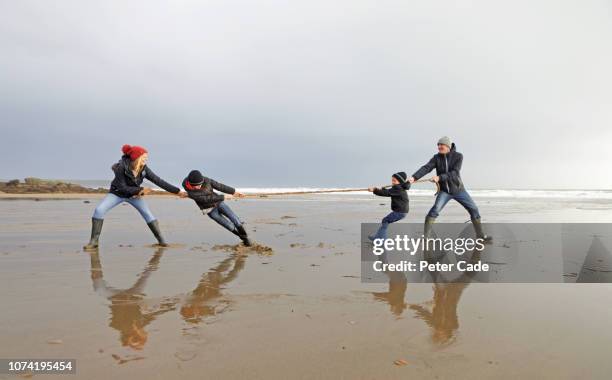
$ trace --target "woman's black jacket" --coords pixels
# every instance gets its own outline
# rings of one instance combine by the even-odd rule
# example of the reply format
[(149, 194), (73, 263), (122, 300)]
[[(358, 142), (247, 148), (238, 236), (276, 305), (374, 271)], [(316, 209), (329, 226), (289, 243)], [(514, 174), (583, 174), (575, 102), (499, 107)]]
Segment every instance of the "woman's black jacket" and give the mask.
[(123, 156), (120, 161), (112, 166), (115, 177), (111, 184), (109, 192), (123, 198), (129, 198), (135, 196), (143, 189), (142, 184), (145, 178), (146, 179), (163, 189), (171, 193), (178, 194), (180, 189), (168, 183), (155, 174), (146, 164), (138, 176), (134, 176), (131, 167), (131, 159), (127, 156)]

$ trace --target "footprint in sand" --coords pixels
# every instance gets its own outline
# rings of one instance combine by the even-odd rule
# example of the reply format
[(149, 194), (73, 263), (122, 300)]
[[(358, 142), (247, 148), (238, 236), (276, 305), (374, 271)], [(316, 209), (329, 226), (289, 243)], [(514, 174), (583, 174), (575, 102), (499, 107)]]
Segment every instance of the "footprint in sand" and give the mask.
[(290, 246), (292, 248), (307, 248), (307, 245), (302, 243), (291, 243)]
[(322, 242), (320, 242), (317, 246), (317, 248), (335, 248), (335, 246), (331, 244), (326, 244)]
[(252, 253), (256, 253), (260, 255), (269, 256), (273, 254), (274, 252), (272, 248), (267, 246), (262, 245), (254, 242), (251, 246), (246, 246), (242, 244), (231, 245), (227, 244), (223, 245), (214, 245), (211, 250), (218, 251), (232, 252), (244, 254)]

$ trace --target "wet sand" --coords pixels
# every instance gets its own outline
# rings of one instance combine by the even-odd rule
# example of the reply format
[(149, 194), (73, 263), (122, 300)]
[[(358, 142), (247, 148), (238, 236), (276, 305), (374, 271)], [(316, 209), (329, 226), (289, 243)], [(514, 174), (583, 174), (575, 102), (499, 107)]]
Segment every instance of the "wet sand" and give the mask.
[[(46, 200), (73, 200), (77, 199), (84, 200), (101, 199), (105, 197), (107, 193), (8, 193), (0, 192), (0, 201), (5, 200), (33, 200), (37, 201)], [(174, 197), (176, 195), (161, 191), (156, 194), (152, 194), (148, 195), (149, 198), (168, 197)]]
[[(386, 378), (609, 378), (612, 368), (609, 358), (611, 301), (612, 285), (564, 284), (412, 284), (394, 280), (386, 284), (365, 284), (360, 282), (360, 222), (378, 222), (389, 210), (380, 200), (366, 195), (320, 195), (231, 201), (230, 205), (246, 222), (255, 241), (272, 250), (233, 249), (238, 240), (201, 214), (190, 200), (154, 196), (148, 201), (172, 247), (163, 249), (152, 246), (152, 236), (136, 211), (128, 205), (115, 208), (107, 217), (98, 252), (83, 252), (81, 248), (89, 234), (89, 219), (99, 197), (86, 195), (60, 201), (0, 200), (0, 291), (3, 307), (0, 317), (0, 358), (77, 358), (77, 378), (90, 379), (180, 378), (185, 379), (218, 378)], [(605, 201), (484, 199), (476, 199), (486, 222), (612, 222), (612, 206)], [(408, 221), (421, 221), (434, 198), (414, 197)], [(468, 218), (460, 207), (450, 203), (440, 221), (464, 221)]]

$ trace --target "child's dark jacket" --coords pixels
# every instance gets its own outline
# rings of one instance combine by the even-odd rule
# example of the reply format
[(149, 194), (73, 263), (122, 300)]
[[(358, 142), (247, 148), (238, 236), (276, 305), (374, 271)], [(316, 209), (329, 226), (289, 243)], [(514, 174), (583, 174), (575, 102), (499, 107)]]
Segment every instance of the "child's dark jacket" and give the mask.
[(392, 211), (403, 213), (409, 213), (409, 200), (408, 196), (407, 191), (410, 187), (410, 183), (403, 183), (405, 184), (394, 185), (390, 188), (375, 188), (373, 192), (376, 195), (380, 196), (391, 197), (391, 207)]
[(214, 207), (220, 202), (224, 201), (224, 195), (216, 193), (212, 190), (217, 190), (227, 194), (234, 194), (236, 189), (216, 181), (207, 177), (204, 177), (204, 181), (200, 189), (194, 188), (189, 182), (187, 178), (183, 179), (182, 185), (189, 197), (194, 200), (200, 209), (206, 209)]

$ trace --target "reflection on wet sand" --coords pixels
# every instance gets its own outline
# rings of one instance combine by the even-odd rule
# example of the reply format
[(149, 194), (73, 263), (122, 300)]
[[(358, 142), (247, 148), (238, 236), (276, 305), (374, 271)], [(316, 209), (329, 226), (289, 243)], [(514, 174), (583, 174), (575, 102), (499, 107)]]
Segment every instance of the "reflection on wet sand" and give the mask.
[(224, 310), (228, 302), (222, 299), (222, 292), (223, 286), (235, 279), (244, 266), (246, 255), (238, 253), (232, 254), (209, 271), (204, 273), (195, 289), (186, 295), (167, 296), (158, 301), (147, 299), (145, 292), (145, 288), (151, 274), (158, 269), (165, 248), (158, 248), (153, 255), (132, 286), (126, 289), (118, 289), (108, 285), (105, 281), (98, 250), (90, 252), (91, 272), (91, 278), (94, 290), (109, 301), (110, 315), (109, 326), (119, 332), (119, 339), (122, 346), (137, 350), (142, 350), (147, 342), (148, 334), (145, 328), (158, 317), (163, 314), (176, 309), (181, 302), (180, 313), (184, 320), (191, 323), (198, 323), (208, 316), (215, 315)]
[(577, 283), (608, 283), (612, 282), (612, 256), (600, 238), (596, 236), (594, 236), (576, 280)]
[[(431, 339), (433, 343), (443, 345), (452, 343), (459, 327), (459, 321), (457, 313), (458, 303), (463, 292), (469, 283), (436, 283), (433, 287), (434, 294), (432, 301), (425, 304), (413, 304), (409, 307), (415, 311), (417, 318), (422, 319), (431, 329)], [(432, 305), (429, 311), (428, 305)]]
[[(433, 300), (420, 304), (409, 304), (410, 309), (415, 312), (416, 317), (424, 321), (431, 329), (431, 342), (438, 345), (451, 345), (459, 328), (458, 307), (461, 296), (472, 280), (476, 272), (466, 272), (452, 282), (433, 282)], [(379, 301), (388, 302), (392, 315), (399, 317), (408, 306), (404, 299), (407, 288), (407, 279), (403, 272), (385, 271), (389, 279), (387, 292), (372, 292), (374, 298)], [(475, 251), (465, 256), (471, 256), (470, 262), (478, 262), (481, 256), (479, 252)], [(379, 258), (384, 262), (388, 262), (386, 252)], [(433, 278), (437, 278), (439, 273), (429, 273)]]
[(126, 289), (117, 289), (108, 285), (104, 279), (101, 263), (98, 250), (90, 253), (91, 261), (91, 277), (94, 290), (109, 300), (110, 316), (109, 326), (115, 329), (119, 332), (121, 345), (137, 350), (141, 350), (147, 342), (148, 336), (145, 327), (153, 321), (159, 315), (174, 309), (174, 302), (170, 300), (164, 300), (154, 307), (146, 304), (144, 289), (151, 274), (157, 270), (164, 250), (163, 248), (159, 248), (155, 252), (133, 285)]
[[(431, 301), (421, 304), (411, 304), (409, 308), (416, 312), (416, 317), (423, 320), (431, 328), (431, 340), (434, 344), (441, 345), (448, 345), (453, 343), (459, 328), (458, 307), (463, 292), (468, 286), (477, 272), (464, 272), (461, 276), (451, 282), (434, 282), (433, 287), (433, 297)], [(474, 263), (480, 261), (481, 255), (480, 251), (475, 250), (464, 257), (471, 257), (467, 262)], [(436, 277), (437, 273), (432, 273), (432, 277)]]
[(186, 322), (195, 323), (200, 323), (205, 317), (215, 315), (226, 310), (226, 307), (229, 301), (223, 300), (222, 295), (223, 286), (228, 283), (234, 280), (245, 265), (246, 255), (239, 253), (233, 253), (214, 268), (203, 274), (197, 286), (184, 300), (180, 310), (181, 315)]
[(405, 295), (407, 287), (407, 280), (405, 276), (402, 272), (394, 272), (386, 271), (386, 273), (389, 278), (389, 290), (386, 292), (372, 292), (373, 295), (376, 300), (386, 302), (389, 304), (391, 313), (397, 317), (401, 316), (403, 312), (407, 307), (405, 300)]

